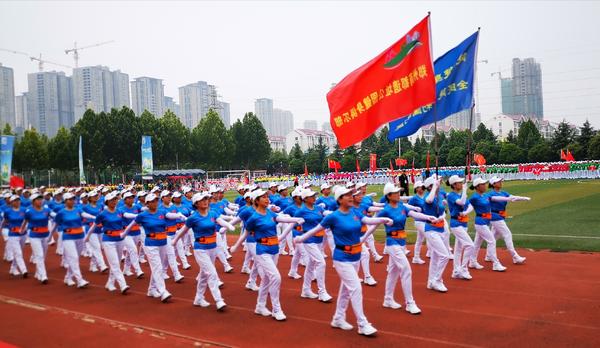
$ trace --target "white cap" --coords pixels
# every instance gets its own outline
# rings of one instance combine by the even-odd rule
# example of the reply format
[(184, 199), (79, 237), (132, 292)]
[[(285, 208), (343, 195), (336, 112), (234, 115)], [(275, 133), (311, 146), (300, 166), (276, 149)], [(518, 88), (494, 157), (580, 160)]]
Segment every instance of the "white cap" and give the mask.
[(192, 204), (194, 204), (199, 201), (203, 200), (203, 199), (211, 197), (211, 194), (207, 191), (203, 191), (201, 192), (195, 193), (192, 197)]
[(248, 189), (247, 188), (245, 185), (239, 184), (237, 187), (237, 191), (244, 190)]
[(326, 189), (331, 188), (331, 184), (330, 186), (328, 183), (324, 183), (320, 186), (320, 190), (322, 191)]
[(156, 192), (160, 190), (160, 188), (157, 184), (157, 186), (155, 186), (149, 191), (152, 193)]
[(82, 199), (87, 197), (89, 195), (85, 192), (81, 194), (80, 197)]
[(126, 199), (130, 197), (134, 197), (134, 194), (130, 192), (127, 192), (123, 194), (123, 199)]
[(38, 188), (41, 190), (47, 189), (46, 188), (46, 186), (43, 186), (43, 185)]
[(302, 199), (302, 193), (303, 189), (299, 187), (298, 187), (292, 191), (291, 196), (294, 197), (301, 197)]
[(487, 183), (488, 181), (480, 177), (476, 178), (475, 178), (472, 184), (473, 187), (477, 187), (478, 185)]
[(492, 185), (498, 182), (503, 181), (503, 178), (497, 177), (498, 176), (493, 176), (493, 177), (489, 179), (489, 183)]
[(310, 189), (304, 189), (302, 192), (302, 199), (305, 199), (312, 196), (316, 195), (317, 193)]
[(462, 178), (457, 175), (453, 175), (448, 179), (448, 183), (451, 185), (456, 184), (454, 183), (464, 182), (464, 178)]
[(88, 193), (88, 197), (96, 196), (98, 195), (98, 191), (94, 190), (93, 190)]
[(266, 194), (267, 192), (261, 189), (259, 189), (254, 191), (253, 190), (253, 194), (252, 199), (253, 201), (262, 196)]
[(336, 201), (342, 196), (348, 193), (352, 192), (352, 190), (351, 190), (346, 187), (337, 187), (339, 188), (335, 190), (334, 196)]
[(30, 196), (30, 200), (32, 201), (38, 198), (43, 198), (43, 196), (39, 193), (35, 193)]
[(177, 191), (173, 193), (172, 196), (174, 198), (178, 198), (182, 197), (182, 196), (181, 192)]
[(258, 187), (258, 186), (254, 184), (250, 184), (249, 186), (248, 184), (248, 189), (251, 191), (253, 191), (257, 189)]
[(282, 184), (278, 186), (277, 189), (278, 192), (281, 191), (288, 189), (288, 186), (284, 184)]
[(7, 199), (11, 198), (12, 194), (9, 192), (8, 192), (4, 194), (3, 197), (3, 198)]
[(423, 182), (419, 180), (420, 181), (416, 181), (414, 184), (415, 189), (417, 187), (425, 187)]
[(252, 191), (248, 191), (244, 193), (243, 197), (244, 199), (248, 198), (252, 198), (253, 191), (252, 193)]
[(145, 200), (146, 203), (156, 200), (158, 197), (153, 193), (149, 193), (151, 194), (146, 195)]
[(310, 188), (312, 185), (310, 183), (306, 182), (302, 184), (302, 188), (305, 189)]
[(208, 192), (212, 194), (213, 193), (215, 193), (219, 191), (217, 187), (214, 185), (210, 185), (209, 190)]
[(11, 195), (9, 199), (9, 202), (12, 202), (18, 199), (19, 200), (20, 200), (20, 196), (18, 195)]
[(434, 184), (436, 180), (437, 179), (433, 176), (429, 176), (424, 182), (423, 185), (426, 187), (428, 187)]
[(111, 190), (107, 187), (103, 187), (101, 191), (102, 193), (106, 193), (110, 191)]
[(137, 194), (138, 199), (140, 197), (142, 197), (148, 194), (146, 191), (139, 191)]
[(272, 183), (269, 183), (268, 187), (270, 190), (270, 188), (278, 186), (278, 184), (274, 182), (270, 182)]
[(183, 194), (187, 194), (188, 192), (192, 191), (192, 188), (188, 186), (186, 186), (182, 188), (182, 190)]
[(54, 192), (55, 196), (57, 194), (62, 194), (64, 190), (65, 189), (61, 187), (61, 188), (56, 189)]
[(167, 190), (163, 190), (160, 194), (160, 198), (161, 198), (171, 195), (170, 191)]
[(346, 184), (346, 188), (351, 188), (355, 186), (354, 182), (349, 182)]
[(63, 195), (63, 199), (66, 200), (72, 199), (76, 196), (73, 193), (69, 192), (68, 192)]
[(395, 193), (400, 192), (401, 189), (393, 184), (394, 183), (386, 183), (383, 190), (383, 195), (386, 196), (391, 193)]
[(113, 191), (111, 192), (105, 196), (105, 202), (111, 201), (112, 200), (118, 197), (118, 193), (117, 191)]
[(356, 189), (360, 189), (360, 188), (368, 186), (367, 185), (367, 184), (363, 182), (360, 182), (356, 184), (355, 187)]

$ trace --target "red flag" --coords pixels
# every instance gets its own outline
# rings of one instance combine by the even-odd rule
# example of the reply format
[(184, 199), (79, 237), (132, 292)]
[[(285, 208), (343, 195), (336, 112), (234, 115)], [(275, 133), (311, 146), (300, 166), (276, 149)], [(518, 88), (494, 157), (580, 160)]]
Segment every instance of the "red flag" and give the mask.
[(567, 148), (566, 158), (565, 160), (569, 162), (570, 161), (575, 161), (575, 160), (571, 152)]
[(429, 19), (428, 15), (399, 40), (374, 58), (348, 75), (328, 92), (327, 97), (330, 113), (330, 122), (341, 148), (345, 148), (366, 138), (377, 130), (380, 126), (405, 115), (410, 115), (415, 109), (434, 102), (436, 98), (435, 83), (431, 53)]
[(474, 161), (480, 166), (482, 166), (486, 164), (486, 160), (484, 156), (480, 154), (475, 153), (474, 156)]
[(396, 161), (396, 166), (400, 166), (399, 167), (407, 165), (407, 160), (402, 158), (396, 158), (395, 163)]
[(358, 158), (356, 158), (356, 170), (357, 172), (361, 172), (360, 166)]
[(567, 158), (567, 157), (564, 151), (561, 148), (560, 159), (561, 160), (565, 160), (566, 162)]
[(25, 187), (24, 180), (23, 178), (16, 176), (11, 176), (9, 182), (10, 188), (19, 188), (17, 187), (23, 188)]
[(304, 168), (304, 176), (308, 176), (309, 173), (308, 172), (307, 165), (305, 161)]
[(426, 169), (429, 170), (430, 166), (430, 153), (431, 152), (427, 151), (426, 160)]
[(414, 156), (412, 161), (411, 176), (411, 180), (414, 185), (415, 182), (415, 178), (414, 161)]
[(377, 155), (375, 154), (370, 154), (370, 159), (369, 163), (370, 167), (370, 171), (372, 172), (376, 171), (377, 167)]

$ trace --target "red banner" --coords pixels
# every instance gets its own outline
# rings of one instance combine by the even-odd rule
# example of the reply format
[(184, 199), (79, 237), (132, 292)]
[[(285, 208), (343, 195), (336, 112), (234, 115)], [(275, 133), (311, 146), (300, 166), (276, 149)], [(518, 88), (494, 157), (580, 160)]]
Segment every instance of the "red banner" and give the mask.
[(377, 168), (377, 155), (375, 154), (370, 154), (369, 163), (370, 170), (371, 172), (375, 172)]
[(407, 165), (407, 160), (402, 158), (396, 158), (396, 160), (395, 161), (397, 166), (400, 167)]
[(10, 188), (19, 188), (17, 187), (23, 188), (25, 187), (24, 180), (23, 178), (16, 176), (11, 176), (9, 182)]
[(360, 166), (358, 158), (356, 158), (356, 170), (357, 172), (361, 172)]
[(394, 120), (411, 114), (415, 109), (434, 102), (436, 98), (435, 83), (430, 43), (429, 16), (427, 16), (398, 41), (370, 61), (352, 72), (327, 93), (327, 98), (330, 111), (330, 122), (341, 149), (356, 144), (373, 133), (382, 125)]

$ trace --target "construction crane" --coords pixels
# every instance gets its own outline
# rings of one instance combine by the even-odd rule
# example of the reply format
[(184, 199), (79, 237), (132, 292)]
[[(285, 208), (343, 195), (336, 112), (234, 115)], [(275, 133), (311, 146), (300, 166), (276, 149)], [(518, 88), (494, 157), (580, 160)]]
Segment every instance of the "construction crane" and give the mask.
[(63, 67), (68, 68), (73, 68), (70, 66), (42, 59), (42, 55), (40, 52), (39, 57), (35, 57), (27, 53), (19, 51), (1, 48), (0, 47), (0, 51), (4, 51), (16, 54), (23, 55), (27, 57), (32, 61), (37, 61), (38, 63), (39, 70), (41, 73), (44, 69), (43, 67), (45, 63)]
[(70, 49), (65, 49), (65, 54), (73, 53), (75, 64), (75, 68), (78, 68), (79, 52), (79, 50), (81, 50), (85, 49), (99, 46), (114, 42), (114, 40), (110, 40), (112, 41), (108, 41), (95, 44), (82, 47), (77, 47), (77, 42), (74, 42), (74, 47)]

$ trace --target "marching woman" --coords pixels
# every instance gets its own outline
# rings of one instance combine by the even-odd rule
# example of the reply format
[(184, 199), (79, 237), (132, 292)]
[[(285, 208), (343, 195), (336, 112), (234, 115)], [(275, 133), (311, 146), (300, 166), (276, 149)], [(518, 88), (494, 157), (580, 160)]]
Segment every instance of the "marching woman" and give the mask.
[[(69, 286), (77, 285), (78, 288), (84, 288), (90, 283), (82, 277), (79, 263), (79, 259), (84, 249), (85, 245), (84, 240), (85, 236), (82, 219), (85, 218), (94, 218), (94, 216), (90, 215), (75, 207), (75, 196), (71, 193), (67, 193), (63, 195), (64, 207), (56, 214), (55, 219), (56, 224), (54, 230), (58, 229), (61, 232), (63, 244), (63, 260), (67, 271), (64, 280), (65, 284)], [(74, 277), (76, 282), (72, 281)]]
[(226, 306), (219, 289), (219, 281), (214, 263), (216, 256), (216, 231), (222, 226), (227, 228), (232, 231), (236, 229), (233, 226), (221, 218), (213, 211), (209, 209), (209, 203), (208, 199), (210, 195), (207, 191), (200, 193), (196, 193), (192, 198), (192, 203), (196, 210), (185, 222), (184, 226), (178, 230), (176, 237), (172, 240), (173, 246), (192, 229), (194, 236), (194, 256), (200, 268), (195, 298), (193, 302), (195, 306), (207, 307), (211, 305), (205, 298), (204, 294), (207, 287), (216, 303), (216, 307), (219, 311), (223, 310)]
[[(369, 250), (367, 245), (369, 238), (373, 238), (371, 234), (366, 234), (367, 230), (367, 226), (363, 224), (361, 231), (366, 238), (364, 239), (366, 243), (361, 250), (360, 265), (363, 271), (364, 277), (364, 284), (370, 286), (374, 286), (378, 283), (371, 274), (370, 271), (370, 255)], [(365, 216), (369, 216), (369, 213), (379, 211), (383, 208), (377, 207), (373, 207), (363, 203), (363, 197), (362, 191), (357, 190), (352, 193), (354, 208), (361, 215)], [(375, 262), (380, 262), (381, 259), (377, 260), (376, 258)]]
[[(295, 279), (300, 279), (301, 277), (298, 271), (298, 267), (302, 259), (306, 258), (303, 244), (293, 246), (294, 251), (290, 265), (290, 269), (288, 273), (288, 277)], [(299, 209), (301, 209), (303, 204), (302, 197), (302, 188), (297, 187), (291, 194), (293, 203), (286, 206), (282, 211), (283, 214), (293, 217)], [(297, 225), (292, 233), (294, 237), (300, 234), (300, 232), (302, 229), (301, 225)], [(288, 240), (287, 235), (280, 234), (280, 239), (284, 241)], [(280, 199), (279, 203), (286, 201), (286, 196), (281, 196), (285, 198)], [(283, 249), (285, 247), (280, 245), (280, 249)], [(286, 189), (284, 192), (288, 191)], [(282, 206), (280, 204), (280, 209)]]
[(360, 258), (362, 248), (361, 231), (363, 224), (370, 225), (377, 225), (383, 223), (392, 225), (393, 221), (388, 218), (372, 218), (364, 216), (357, 210), (353, 208), (352, 190), (341, 186), (335, 192), (335, 197), (340, 209), (328, 215), (314, 228), (295, 238), (296, 243), (304, 242), (318, 233), (328, 228), (332, 231), (335, 241), (336, 247), (333, 254), (333, 261), (335, 269), (341, 280), (336, 309), (331, 326), (345, 330), (352, 330), (353, 326), (346, 321), (346, 311), (350, 302), (358, 323), (358, 333), (367, 336), (375, 334), (377, 330), (368, 322), (363, 310), (362, 289), (358, 272)]
[(406, 307), (406, 311), (412, 314), (417, 314), (421, 313), (414, 300), (412, 292), (412, 271), (410, 265), (403, 247), (406, 243), (405, 223), (408, 216), (432, 222), (436, 220), (436, 217), (425, 215), (409, 209), (400, 201), (400, 188), (391, 183), (387, 183), (384, 187), (383, 193), (386, 198), (387, 202), (383, 210), (378, 213), (378, 217), (386, 217), (393, 220), (393, 225), (385, 225), (386, 237), (386, 249), (389, 256), (388, 276), (386, 280), (385, 296), (384, 298), (383, 307), (394, 309), (398, 309), (402, 306), (394, 300), (394, 291), (399, 278), (400, 279), (405, 300)]
[(115, 291), (115, 281), (118, 285), (122, 294), (126, 294), (130, 288), (126, 282), (121, 268), (120, 257), (123, 253), (124, 246), (123, 239), (123, 234), (125, 226), (125, 222), (122, 212), (116, 208), (118, 201), (117, 193), (113, 191), (106, 195), (104, 202), (106, 208), (96, 217), (95, 222), (90, 228), (90, 234), (101, 224), (102, 236), (102, 249), (103, 249), (110, 268), (108, 280), (105, 287), (108, 291)]
[[(415, 217), (414, 224), (417, 231), (416, 241), (414, 247), (414, 252), (412, 260), (412, 264), (425, 264), (425, 261), (420, 258), (421, 248), (425, 239), (425, 222)], [(425, 206), (425, 187), (422, 181), (416, 181), (414, 184), (414, 194), (408, 202), (410, 205), (421, 208), (421, 211), (423, 211)]]
[[(185, 205), (182, 204), (182, 196), (184, 195), (177, 191), (172, 194), (172, 206), (180, 213), (186, 217), (190, 216), (192, 212), (192, 209), (190, 209)], [(181, 240), (176, 244), (174, 244), (174, 248), (176, 253), (181, 261), (184, 270), (192, 268), (187, 259), (187, 255), (184, 246), (185, 239)], [(177, 221), (176, 227), (178, 231), (180, 229), (185, 225), (185, 220), (181, 219)], [(187, 234), (183, 236), (187, 238)]]
[[(332, 188), (328, 183), (323, 183), (320, 187), (321, 196), (316, 200), (316, 204), (320, 206), (326, 210), (333, 211), (337, 210), (337, 204), (333, 196), (331, 196)], [(328, 229), (325, 233), (324, 241), (326, 242), (329, 247), (331, 253), (333, 254), (335, 247), (334, 239), (331, 233)], [(325, 242), (321, 246), (324, 256), (327, 257), (324, 251)]]
[(429, 192), (425, 199), (423, 214), (435, 217), (435, 221), (427, 221), (425, 224), (425, 235), (431, 256), (429, 270), (427, 288), (441, 292), (448, 292), (441, 277), (450, 258), (450, 255), (443, 238), (445, 218), (445, 207), (443, 203), (443, 197), (439, 192), (440, 180), (433, 176), (431, 176), (425, 180), (424, 185)]
[[(229, 273), (233, 271), (233, 267), (229, 264), (228, 260), (227, 251), (224, 240), (223, 241), (223, 236), (219, 234), (217, 237), (217, 247), (216, 256), (219, 261), (223, 264), (225, 273)], [(212, 196), (209, 196), (210, 203), (209, 204), (209, 208), (215, 212), (219, 216), (226, 216), (225, 205), (223, 202), (217, 200), (219, 193), (219, 189), (214, 186), (210, 188), (209, 193)]]
[(450, 231), (455, 237), (453, 268), (452, 278), (469, 280), (472, 279), (467, 267), (469, 262), (473, 257), (474, 247), (473, 241), (467, 232), (469, 218), (468, 213), (473, 209), (467, 201), (467, 187), (464, 183), (464, 179), (456, 175), (451, 175), (447, 182), (448, 186), (452, 187), (452, 191), (447, 195), (447, 199), (449, 210), (451, 216), (450, 225)]
[(43, 198), (41, 194), (35, 193), (30, 198), (32, 204), (25, 213), (25, 218), (23, 222), (21, 230), (24, 231), (29, 230), (29, 236), (30, 244), (32, 251), (32, 256), (33, 262), (36, 266), (35, 278), (39, 280), (43, 284), (47, 284), (48, 280), (45, 264), (45, 258), (47, 254), (48, 242), (50, 234), (49, 229), (50, 209), (43, 206)]
[(491, 226), (495, 238), (502, 237), (508, 250), (512, 257), (514, 264), (523, 264), (526, 260), (526, 258), (519, 255), (515, 249), (512, 238), (512, 234), (505, 221), (506, 215), (506, 209), (507, 201), (496, 201), (494, 197), (509, 197), (511, 202), (518, 201), (530, 201), (529, 197), (514, 196), (502, 190), (503, 179), (495, 176), (489, 180), (489, 185), (491, 189), (487, 194), (492, 197), (491, 206), (492, 213)]
[[(333, 299), (327, 292), (325, 284), (325, 277), (326, 265), (322, 250), (322, 246), (324, 241), (325, 231), (321, 231), (309, 238), (301, 244), (297, 244), (295, 250), (301, 250), (307, 255), (308, 259), (305, 269), (302, 292), (300, 297), (309, 298), (317, 298), (322, 302), (329, 302)], [(304, 230), (308, 231), (317, 226), (323, 219), (325, 211), (322, 207), (315, 205), (315, 197), (316, 193), (310, 189), (302, 190), (302, 197), (304, 204), (293, 216), (301, 218), (305, 221), (300, 230), (298, 235), (301, 235)], [(317, 281), (318, 294), (314, 294), (311, 289), (313, 278)], [(302, 244), (302, 248), (298, 247)]]
[(470, 204), (472, 205), (476, 213), (475, 226), (476, 234), (474, 243), (475, 247), (469, 265), (470, 268), (481, 269), (484, 267), (477, 262), (477, 255), (482, 242), (485, 241), (487, 245), (487, 254), (492, 262), (494, 271), (502, 272), (507, 269), (499, 261), (496, 254), (496, 240), (489, 227), (492, 216), (491, 211), (491, 201), (502, 201), (506, 202), (512, 199), (508, 197), (498, 196), (492, 197), (486, 194), (487, 186), (487, 180), (480, 178), (476, 178), (470, 188), (475, 191), (469, 199)]
[[(255, 191), (249, 191), (244, 194), (244, 198), (246, 199), (247, 205), (241, 207), (238, 213), (238, 217), (243, 221), (242, 230), (239, 239), (230, 250), (232, 254), (235, 252), (241, 243), (245, 240), (246, 252), (244, 263), (245, 266), (242, 267), (242, 273), (249, 273), (249, 279), (245, 286), (246, 289), (258, 292), (259, 288), (256, 281), (259, 274), (259, 268), (256, 261), (256, 240), (253, 231), (249, 231), (246, 227), (247, 221), (255, 212), (253, 205), (254, 195)], [(252, 268), (249, 267), (250, 262), (254, 262)]]
[[(279, 253), (279, 240), (277, 236), (277, 223), (289, 223), (288, 229), (293, 227), (292, 223), (301, 224), (305, 221), (300, 218), (287, 217), (278, 215), (269, 210), (269, 198), (266, 192), (259, 189), (254, 194), (254, 200), (255, 212), (248, 220), (246, 224), (246, 229), (253, 232), (257, 242), (256, 249), (256, 263), (259, 268), (261, 279), (255, 313), (264, 316), (274, 316), (272, 317), (281, 322), (287, 318), (281, 308), (279, 297), (281, 281), (281, 276), (277, 268), (277, 264)], [(272, 312), (266, 308), (267, 296), (269, 296), (272, 304)], [(238, 243), (244, 239), (239, 238)]]
[(9, 206), (3, 210), (3, 221), (2, 228), (8, 228), (8, 239), (7, 243), (8, 247), (8, 252), (12, 257), (11, 265), (9, 273), (15, 276), (22, 275), (23, 278), (27, 278), (28, 273), (23, 256), (23, 248), (25, 241), (25, 231), (21, 229), (25, 215), (25, 208), (21, 207), (20, 196), (16, 195), (12, 195), (9, 199)]
[[(176, 234), (178, 220), (165, 220), (168, 241), (165, 247), (167, 253), (163, 263), (164, 263), (164, 275), (167, 280), (168, 278), (167, 268), (171, 268), (175, 283), (179, 283), (185, 278), (180, 272), (178, 268), (177, 257), (176, 250), (171, 243)], [(164, 190), (160, 193), (161, 205), (161, 209), (164, 209), (166, 212), (175, 214), (179, 212), (177, 210), (173, 205), (171, 201), (171, 194), (168, 190)], [(186, 258), (185, 263), (189, 266)], [(184, 259), (185, 255), (183, 255)]]
[[(90, 262), (90, 272), (96, 272), (99, 270), (104, 273), (109, 270), (105, 262), (101, 247), (102, 230), (100, 225), (96, 226), (97, 228), (93, 230), (89, 230), (94, 223), (94, 219), (86, 219), (85, 227), (89, 236), (85, 236), (90, 248), (91, 259)], [(101, 212), (103, 208), (98, 202), (99, 195), (98, 191), (95, 190), (88, 193), (88, 203), (82, 207), (82, 211), (94, 216), (98, 216)]]
[[(144, 273), (141, 269), (139, 261), (138, 247), (141, 242), (141, 233), (140, 226), (135, 224), (124, 239), (124, 248), (126, 251), (126, 255), (123, 272), (125, 276), (132, 276), (131, 268), (132, 266), (138, 279), (143, 277)], [(130, 192), (126, 192), (123, 196), (123, 204), (120, 209), (123, 213), (123, 217), (125, 226), (129, 225), (133, 220), (135, 218), (127, 218), (125, 213), (137, 215), (141, 212), (141, 206), (134, 204), (134, 194)]]

